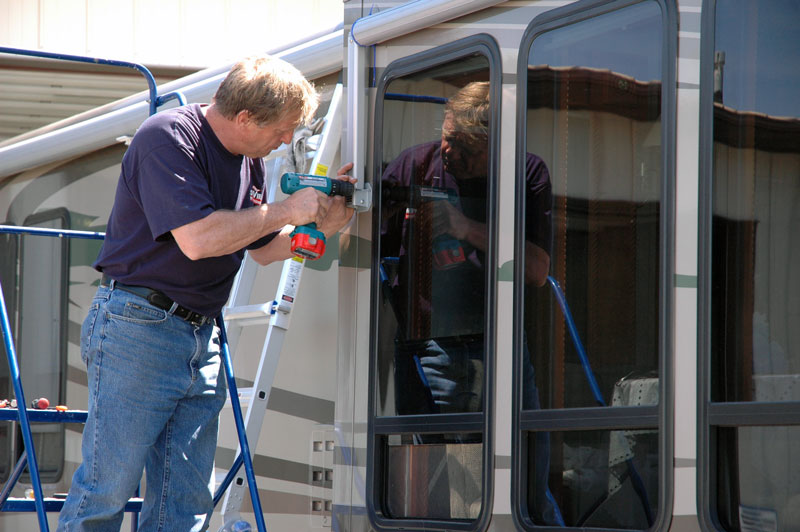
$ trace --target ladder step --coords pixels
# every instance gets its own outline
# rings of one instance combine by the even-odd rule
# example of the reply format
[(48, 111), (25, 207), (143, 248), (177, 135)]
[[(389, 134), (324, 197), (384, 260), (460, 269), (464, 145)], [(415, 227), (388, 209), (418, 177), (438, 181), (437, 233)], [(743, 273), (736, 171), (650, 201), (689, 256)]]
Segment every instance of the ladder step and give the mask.
[[(7, 512), (36, 512), (36, 500), (27, 498), (13, 498), (8, 498), (0, 511)], [(59, 512), (62, 508), (65, 501), (63, 498), (44, 497), (44, 508), (45, 512)], [(141, 512), (143, 498), (131, 498), (125, 506), (125, 512)]]
[[(26, 409), (28, 417), (31, 422), (52, 422), (75, 423), (85, 423), (88, 415), (87, 411), (81, 410), (76, 410), (58, 411), (54, 409), (39, 410), (37, 409)], [(0, 411), (0, 420), (19, 421), (19, 412), (17, 408), (2, 408)]]
[(224, 321), (229, 322), (233, 321), (242, 326), (247, 325), (268, 323), (270, 318), (273, 314), (274, 302), (271, 301), (266, 303), (233, 307), (229, 307), (224, 310)]

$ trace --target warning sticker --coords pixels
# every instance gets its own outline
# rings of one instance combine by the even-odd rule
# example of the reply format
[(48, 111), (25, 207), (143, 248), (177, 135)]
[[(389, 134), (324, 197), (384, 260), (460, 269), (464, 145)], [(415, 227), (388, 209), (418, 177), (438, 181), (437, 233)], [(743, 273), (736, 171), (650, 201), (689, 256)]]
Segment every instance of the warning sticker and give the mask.
[(742, 532), (777, 532), (778, 528), (777, 523), (778, 520), (776, 511), (770, 509), (751, 507), (739, 505), (739, 515), (740, 527)]

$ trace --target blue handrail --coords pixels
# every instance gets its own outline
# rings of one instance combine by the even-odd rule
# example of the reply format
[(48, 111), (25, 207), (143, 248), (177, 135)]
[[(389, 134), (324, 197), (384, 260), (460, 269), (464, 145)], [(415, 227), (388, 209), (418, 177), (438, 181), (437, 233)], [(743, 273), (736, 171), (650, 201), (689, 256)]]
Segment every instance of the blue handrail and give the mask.
[(83, 56), (48, 52), (42, 51), (0, 46), (0, 53), (3, 53), (69, 61), (115, 66), (134, 69), (138, 71), (145, 77), (149, 90), (149, 97), (150, 115), (155, 114), (159, 106), (172, 99), (177, 99), (181, 105), (185, 105), (186, 101), (183, 95), (179, 92), (172, 92), (162, 96), (158, 96), (155, 79), (149, 69), (143, 65), (136, 63), (124, 61)]

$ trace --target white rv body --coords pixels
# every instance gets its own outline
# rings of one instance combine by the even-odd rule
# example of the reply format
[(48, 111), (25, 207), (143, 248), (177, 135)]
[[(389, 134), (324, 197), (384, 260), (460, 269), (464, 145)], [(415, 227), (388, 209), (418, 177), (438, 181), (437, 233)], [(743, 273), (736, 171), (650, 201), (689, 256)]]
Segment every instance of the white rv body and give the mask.
[[(780, 270), (783, 265), (798, 271), (800, 154), (795, 144), (777, 148), (767, 142), (737, 145), (709, 134), (713, 118), (731, 116), (781, 131), (800, 132), (797, 113), (784, 116), (733, 111), (713, 104), (714, 70), (706, 47), (715, 45), (712, 12), (723, 0), (562, 1), (558, 0), (429, 0), (369, 2), (343, 1), (344, 29), (276, 54), (299, 67), (322, 90), (322, 115), (337, 83), (344, 84), (341, 149), (329, 166), (331, 176), (342, 162), (355, 161), (354, 177), (375, 191), (371, 210), (358, 212), (319, 261), (307, 261), (258, 442), (250, 442), (267, 527), (273, 531), (433, 529), (509, 531), (540, 527), (518, 492), (529, 480), (517, 437), (538, 423), (560, 443), (579, 433), (650, 435), (655, 450), (648, 456), (650, 480), (654, 483), (652, 527), (661, 530), (786, 530), (800, 527), (800, 462), (790, 446), (800, 426), (797, 386), (800, 351), (798, 327), (775, 325), (778, 312), (795, 324), (800, 309), (797, 274)], [(647, 137), (638, 146), (659, 146), (654, 155), (643, 155), (636, 171), (644, 181), (653, 163), (660, 185), (638, 190), (640, 205), (661, 204), (649, 229), (657, 232), (654, 280), (657, 320), (647, 345), (654, 344), (657, 375), (634, 379), (642, 401), (616, 395), (614, 405), (643, 406), (641, 421), (615, 413), (597, 415), (588, 405), (542, 399), (555, 414), (520, 413), (516, 399), (520, 303), (518, 167), (522, 132), (534, 136), (543, 122), (561, 128), (562, 115), (550, 108), (522, 113), (520, 55), (525, 59), (532, 38), (585, 21), (608, 20), (612, 25), (642, 3), (659, 12), (663, 22), (663, 83), (657, 128), (645, 119), (618, 120), (619, 112), (604, 110), (605, 129), (591, 129), (597, 152), (615, 161), (614, 139)], [(414, 60), (419, 56), (421, 68), (441, 68), (437, 54), (455, 57), (471, 46), (489, 50), (486, 60), (498, 102), (492, 163), (496, 182), (493, 229), (494, 257), (487, 322), (492, 330), (481, 424), (482, 445), (456, 457), (465, 447), (442, 447), (445, 464), (463, 466), (476, 493), (446, 492), (453, 515), (396, 515), (388, 468), (415, 485), (410, 463), (378, 459), (382, 445), (418, 460), (414, 445), (394, 444), (411, 431), (381, 424), (376, 388), (378, 298), (375, 212), (380, 204), (381, 150), (400, 150), (406, 138), (389, 136), (383, 90), (415, 74)], [(119, 107), (0, 147), (0, 222), (9, 225), (30, 225), (102, 231), (109, 216), (125, 143), (148, 113), (144, 95)], [(760, 350), (786, 362), (745, 376), (751, 392), (719, 392), (711, 354), (714, 295), (710, 280), (716, 264), (711, 238), (721, 194), (710, 168), (726, 165), (750, 168), (762, 179), (725, 211), (725, 224), (745, 227), (732, 245), (752, 242), (753, 265), (743, 274), (776, 279), (767, 291), (742, 296), (752, 313), (743, 319), (751, 359), (760, 360)], [(63, 386), (60, 401), (81, 409), (87, 400), (86, 373), (79, 354), (79, 330), (100, 275), (90, 267), (100, 244), (71, 241), (66, 271), (50, 265), (41, 272), (58, 274), (63, 284), (43, 306), (65, 305), (63, 360), (53, 354)], [(13, 289), (3, 284), (4, 296), (15, 298), (16, 326), (20, 338), (31, 334), (32, 321), (53, 315), (24, 306), (25, 253), (16, 240), (3, 240), (10, 250), (4, 271), (14, 272)], [(46, 492), (65, 493), (80, 459), (80, 427), (69, 425), (51, 437), (58, 451)], [(252, 385), (264, 341), (265, 327), (244, 327), (234, 353), (235, 374), (242, 388)], [(190, 102), (209, 100), (228, 67), (219, 67), (169, 84), (168, 90), (181, 90)], [(216, 463), (218, 481), (227, 473), (238, 446), (230, 407), (223, 409)], [(254, 304), (272, 301), (282, 265), (260, 268), (249, 301)], [(2, 530), (36, 530), (36, 514), (1, 512)], [(0, 447), (0, 457), (13, 467), (22, 443), (9, 422), (7, 448)], [(586, 464), (559, 475), (565, 485), (589, 471), (599, 452), (586, 444)], [(624, 83), (624, 76), (587, 67), (586, 77)], [(615, 182), (596, 194), (609, 204), (619, 200)], [(635, 530), (649, 526), (610, 526), (599, 517), (597, 523), (572, 526)], [(564, 163), (548, 160), (556, 192)], [(558, 152), (558, 139), (539, 137), (543, 151)], [(563, 443), (560, 464), (583, 453)], [(751, 207), (764, 201), (758, 187), (770, 188), (770, 206)], [(216, 531), (224, 522), (219, 506), (209, 528)], [(785, 11), (792, 24), (800, 27), (800, 11)], [(252, 508), (246, 499), (240, 513), (252, 522)], [(608, 475), (587, 488), (587, 493), (612, 481)], [(14, 492), (19, 497), (30, 484), (23, 479)], [(538, 71), (544, 76), (560, 76), (559, 68)], [(599, 501), (609, 515), (623, 510)], [(589, 112), (569, 119), (601, 120)], [(769, 245), (758, 239), (771, 227)], [(454, 510), (457, 500), (467, 508), (461, 515)], [(612, 387), (602, 391), (612, 403)], [(771, 213), (764, 221), (752, 212)], [(649, 79), (636, 86), (649, 91)], [(593, 369), (602, 374), (602, 357)], [(725, 479), (736, 470), (736, 483)], [(606, 452), (603, 472), (610, 471)]]

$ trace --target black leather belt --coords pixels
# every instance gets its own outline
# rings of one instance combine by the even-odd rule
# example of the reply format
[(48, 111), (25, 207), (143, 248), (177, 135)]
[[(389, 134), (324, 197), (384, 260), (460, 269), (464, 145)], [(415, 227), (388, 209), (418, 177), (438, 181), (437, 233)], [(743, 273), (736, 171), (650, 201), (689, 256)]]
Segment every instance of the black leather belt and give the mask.
[(146, 299), (149, 303), (158, 308), (167, 311), (176, 316), (196, 326), (201, 326), (212, 321), (212, 319), (182, 306), (178, 305), (162, 292), (142, 286), (129, 285), (116, 281), (104, 274), (101, 280), (101, 285), (111, 287), (113, 281), (113, 287), (133, 294)]

